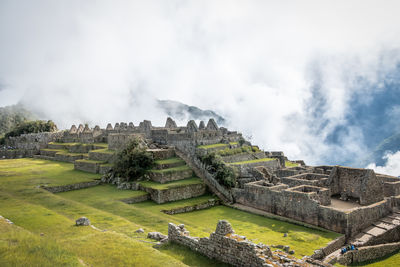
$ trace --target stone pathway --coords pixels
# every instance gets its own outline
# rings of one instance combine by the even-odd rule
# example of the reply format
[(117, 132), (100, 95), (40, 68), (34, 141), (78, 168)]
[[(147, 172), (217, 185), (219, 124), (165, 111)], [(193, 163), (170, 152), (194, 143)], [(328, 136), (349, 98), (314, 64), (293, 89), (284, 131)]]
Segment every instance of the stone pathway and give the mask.
[(395, 212), (383, 218), (382, 218), (375, 222), (370, 226), (361, 231), (362, 232), (354, 237), (350, 243), (354, 244), (354, 245), (359, 247), (374, 244), (374, 240), (380, 237), (385, 234), (389, 231), (397, 227), (400, 227), (400, 211), (395, 211)]

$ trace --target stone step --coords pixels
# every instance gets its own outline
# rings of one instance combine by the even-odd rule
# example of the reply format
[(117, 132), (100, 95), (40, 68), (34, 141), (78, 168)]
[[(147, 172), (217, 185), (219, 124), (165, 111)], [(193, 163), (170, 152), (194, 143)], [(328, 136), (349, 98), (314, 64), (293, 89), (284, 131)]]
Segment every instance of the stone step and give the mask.
[(367, 243), (375, 237), (367, 233), (363, 233), (363, 232), (355, 236), (353, 241), (350, 243), (352, 243), (356, 246), (362, 246)]
[(74, 160), (86, 159), (89, 157), (85, 154), (67, 153), (56, 153), (55, 158), (55, 160), (64, 162), (73, 163), (76, 161)]
[(362, 231), (364, 233), (371, 235), (375, 237), (381, 235), (386, 232), (386, 230), (375, 226), (371, 226), (367, 228)]
[(144, 182), (140, 182), (139, 189), (146, 192), (150, 194), (150, 198), (154, 201), (159, 204), (174, 201), (192, 198), (200, 196), (206, 193), (206, 185), (198, 178), (192, 178), (189, 180), (177, 181), (171, 182), (167, 184), (161, 184), (153, 182), (148, 181)]
[(334, 265), (337, 261), (337, 259), (340, 255), (340, 253), (341, 249), (339, 249), (332, 252), (332, 253), (326, 256), (323, 262), (323, 263), (328, 264)]
[(381, 219), (380, 220), (380, 221), (390, 224), (396, 225), (400, 225), (400, 220), (392, 218), (386, 217)]
[(74, 169), (92, 173), (99, 173), (100, 169), (100, 165), (104, 164), (102, 163), (104, 162), (88, 160), (83, 159), (81, 160), (76, 160), (74, 163)]
[(170, 158), (175, 157), (175, 150), (173, 149), (148, 149), (147, 151), (151, 153), (152, 153), (154, 159), (157, 160), (162, 160)]
[(160, 170), (153, 170), (149, 171), (149, 176), (151, 180), (160, 183), (168, 183), (168, 182), (181, 180), (192, 177), (193, 175), (193, 171), (189, 166), (183, 165), (182, 166), (171, 168)]
[(382, 221), (378, 221), (378, 222), (373, 223), (373, 225), (382, 229), (389, 230), (393, 229), (395, 226), (394, 224), (383, 222)]
[(55, 149), (40, 149), (40, 155), (52, 157), (55, 157), (56, 154), (65, 150)]
[(48, 149), (56, 149), (61, 150), (68, 149), (68, 146), (67, 146), (63, 144), (55, 144), (50, 143), (47, 145)]
[(171, 158), (163, 160), (156, 160), (155, 163), (155, 169), (160, 170), (165, 169), (172, 168), (184, 165), (187, 164), (183, 160), (177, 157), (173, 157), (175, 158)]
[(109, 150), (103, 149), (99, 149), (101, 150), (93, 150), (89, 151), (88, 155), (90, 160), (107, 162), (111, 163), (115, 158), (116, 153), (113, 152)]

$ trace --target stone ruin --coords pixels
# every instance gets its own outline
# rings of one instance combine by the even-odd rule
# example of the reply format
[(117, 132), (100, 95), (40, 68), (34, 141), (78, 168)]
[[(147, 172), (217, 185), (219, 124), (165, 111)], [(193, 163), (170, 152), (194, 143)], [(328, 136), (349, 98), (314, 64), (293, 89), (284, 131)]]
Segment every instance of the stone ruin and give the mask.
[[(189, 121), (186, 126), (178, 126), (172, 118), (167, 118), (164, 128), (153, 126), (151, 122), (146, 120), (136, 126), (132, 123), (118, 122), (114, 127), (109, 122), (104, 130), (98, 126), (91, 128), (87, 125), (72, 125), (70, 130), (48, 133), (28, 134), (10, 138), (7, 144), (16, 149), (0, 151), (0, 158), (31, 157), (36, 154), (50, 142), (79, 143), (91, 144), (96, 143), (108, 143), (108, 148), (114, 150), (122, 149), (132, 138), (140, 137), (158, 148), (173, 147), (188, 164), (200, 171), (195, 173), (205, 181), (210, 190), (220, 198), (223, 202), (257, 210), (278, 215), (327, 229), (344, 234), (347, 242), (365, 232), (372, 225), (377, 224), (398, 210), (400, 206), (400, 178), (381, 174), (377, 174), (372, 170), (335, 166), (308, 166), (302, 161), (295, 161), (299, 166), (289, 168), (285, 167), (286, 158), (282, 151), (260, 151), (251, 154), (251, 159), (270, 158), (274, 160), (245, 164), (238, 166), (239, 178), (234, 188), (227, 188), (219, 184), (196, 157), (201, 152), (197, 146), (221, 143), (231, 148), (237, 148), (238, 142), (244, 140), (240, 133), (219, 127), (212, 118), (205, 124), (202, 120), (198, 126), (195, 121)], [(223, 157), (227, 165), (233, 162), (251, 160), (244, 153)], [(381, 237), (387, 233), (383, 232), (379, 237), (382, 243), (389, 239)], [(245, 145), (252, 145), (246, 141)], [(397, 241), (392, 238), (391, 242)]]
[(168, 228), (168, 240), (188, 247), (193, 250), (213, 259), (236, 266), (284, 266), (323, 266), (322, 264), (309, 258), (306, 258), (301, 260), (289, 255), (282, 251), (277, 251), (273, 252), (269, 247), (261, 243), (255, 244), (243, 236), (235, 234), (230, 223), (224, 220), (220, 220), (217, 225), (215, 232), (211, 233), (209, 237), (200, 238), (196, 237), (191, 237), (183, 224), (177, 226), (173, 223), (169, 223)]

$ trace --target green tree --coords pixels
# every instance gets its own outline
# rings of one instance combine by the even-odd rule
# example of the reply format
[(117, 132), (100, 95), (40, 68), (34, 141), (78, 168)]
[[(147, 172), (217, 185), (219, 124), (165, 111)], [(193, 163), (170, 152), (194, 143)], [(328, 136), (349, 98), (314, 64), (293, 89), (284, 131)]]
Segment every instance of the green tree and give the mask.
[(139, 179), (145, 175), (149, 169), (153, 167), (155, 163), (152, 155), (143, 148), (139, 147), (139, 139), (133, 139), (124, 149), (117, 153), (116, 161), (115, 159), (112, 170), (115, 176), (127, 179), (129, 181), (135, 181)]
[(225, 164), (220, 155), (218, 155), (215, 153), (210, 153), (200, 157), (200, 160), (209, 167), (209, 171), (213, 174), (216, 180), (221, 184), (229, 188), (235, 187), (237, 176), (236, 170), (232, 167)]
[(46, 132), (52, 132), (57, 130), (57, 127), (55, 123), (50, 120), (48, 121), (37, 120), (35, 121), (29, 121), (23, 122), (14, 127), (13, 129), (5, 134), (5, 138), (13, 137), (22, 135), (23, 134), (33, 133)]

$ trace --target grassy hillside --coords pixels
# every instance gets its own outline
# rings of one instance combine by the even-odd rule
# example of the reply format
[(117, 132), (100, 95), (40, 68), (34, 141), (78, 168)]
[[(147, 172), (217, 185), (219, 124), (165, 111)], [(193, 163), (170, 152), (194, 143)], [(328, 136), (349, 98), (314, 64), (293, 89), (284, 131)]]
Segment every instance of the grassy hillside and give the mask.
[(11, 105), (13, 106), (0, 107), (0, 137), (4, 136), (3, 135), (11, 130), (17, 125), (25, 121), (30, 120), (36, 119), (36, 116), (32, 113), (20, 105)]
[[(262, 242), (266, 244), (282, 244), (291, 246), (296, 252), (295, 256), (300, 257), (311, 254), (316, 249), (326, 245), (331, 240), (339, 235), (329, 231), (321, 231), (255, 215), (223, 206), (219, 206), (204, 210), (176, 215), (166, 215), (160, 211), (200, 203), (213, 197), (209, 195), (196, 198), (158, 205), (151, 201), (133, 204), (127, 204), (119, 200), (135, 196), (138, 192), (117, 190), (115, 186), (103, 185), (90, 188), (56, 194), (52, 194), (38, 186), (43, 185), (60, 185), (99, 178), (97, 175), (73, 170), (73, 164), (33, 159), (0, 160), (0, 214), (14, 222), (14, 225), (8, 225), (0, 219), (0, 266), (13, 266), (27, 263), (31, 266), (80, 266), (84, 265), (101, 266), (224, 266), (218, 263), (178, 245), (171, 244), (156, 250), (144, 234), (134, 233), (139, 228), (143, 228), (145, 232), (160, 231), (166, 234), (168, 222), (172, 222), (177, 224), (184, 223), (192, 236), (206, 237), (214, 230), (219, 219), (229, 220), (238, 234), (245, 235), (255, 243)], [(75, 219), (85, 215), (90, 219), (94, 228), (74, 226)], [(288, 233), (287, 237), (283, 237), (284, 233)]]

